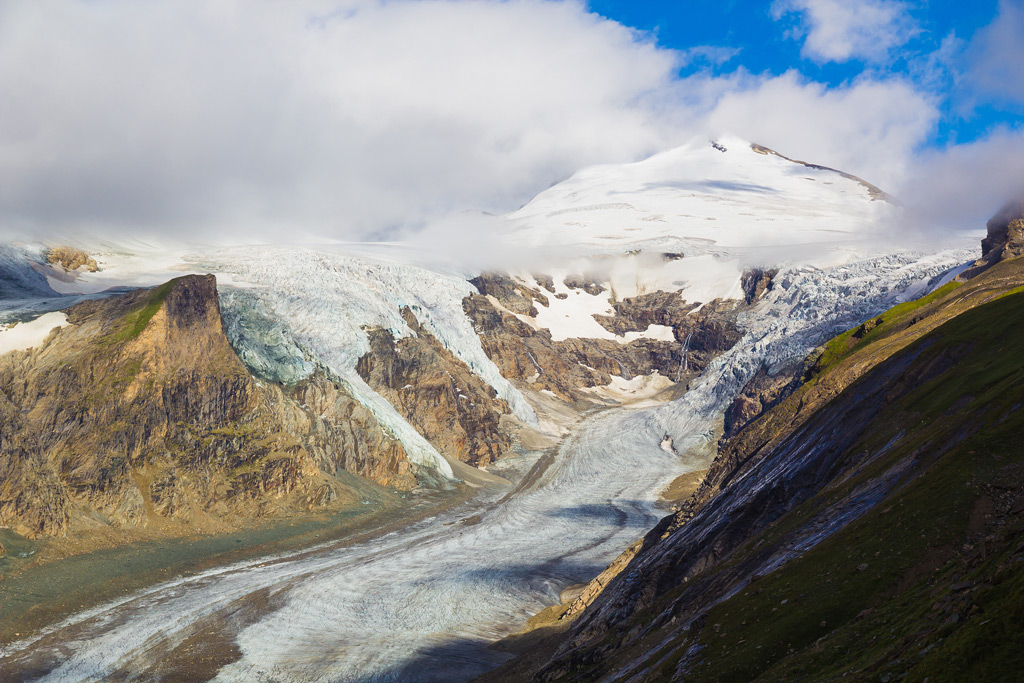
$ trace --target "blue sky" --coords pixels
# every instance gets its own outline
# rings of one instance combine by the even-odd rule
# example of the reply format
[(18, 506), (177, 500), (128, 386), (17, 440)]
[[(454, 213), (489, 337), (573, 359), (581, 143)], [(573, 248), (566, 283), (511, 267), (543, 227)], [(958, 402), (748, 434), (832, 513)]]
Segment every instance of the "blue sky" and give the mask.
[[(1019, 126), (1024, 109), (1021, 103), (997, 97), (978, 97), (963, 80), (969, 80), (969, 73), (956, 75), (947, 72), (933, 82), (922, 82), (921, 73), (931, 55), (940, 53), (945, 39), (953, 50), (951, 67), (964, 69), (965, 51), (977, 32), (995, 21), (999, 8), (998, 0), (920, 0), (906, 3), (886, 2), (877, 3), (901, 7), (911, 25), (906, 42), (895, 46), (887, 58), (877, 61), (856, 56), (840, 61), (815, 59), (803, 53), (804, 17), (799, 10), (778, 16), (773, 7), (785, 8), (786, 3), (731, 0), (683, 0), (672, 2), (644, 0), (589, 0), (590, 10), (645, 32), (660, 45), (683, 52), (699, 45), (735, 49), (737, 55), (719, 65), (697, 58), (679, 71), (684, 76), (703, 71), (725, 73), (741, 68), (756, 74), (780, 75), (793, 68), (809, 79), (836, 88), (862, 77), (904, 78), (938, 97), (941, 117), (929, 139), (929, 144), (968, 143), (984, 137), (996, 126)], [(848, 0), (848, 4), (857, 4), (858, 0)]]

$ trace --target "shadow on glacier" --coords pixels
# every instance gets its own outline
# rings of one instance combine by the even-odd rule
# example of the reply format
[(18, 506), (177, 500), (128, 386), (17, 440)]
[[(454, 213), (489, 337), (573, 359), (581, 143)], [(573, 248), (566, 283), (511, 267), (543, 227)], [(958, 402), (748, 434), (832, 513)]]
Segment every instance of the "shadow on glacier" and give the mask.
[(474, 567), (453, 574), (452, 579), (462, 582), (492, 586), (496, 589), (512, 586), (552, 596), (558, 595), (556, 585), (567, 586), (576, 583), (588, 582), (604, 570), (607, 566), (607, 561), (584, 561), (573, 558), (572, 554), (590, 550), (589, 543), (587, 547), (565, 550), (570, 556), (535, 562), (507, 563), (502, 565)]
[[(716, 180), (704, 180), (702, 181), (670, 181), (651, 183), (645, 183), (642, 189), (646, 191), (665, 189), (674, 189), (701, 192), (717, 190), (722, 191), (742, 192), (762, 194), (780, 194), (778, 189), (752, 183)], [(615, 191), (608, 194), (617, 194)]]
[(643, 501), (617, 500), (615, 504), (603, 503), (584, 503), (557, 508), (546, 512), (547, 516), (560, 519), (569, 519), (573, 520), (582, 519), (592, 522), (604, 522), (607, 526), (619, 529), (628, 528), (646, 529), (659, 518), (648, 511), (649, 504)]
[(419, 683), (451, 683), (471, 680), (499, 666), (513, 657), (513, 654), (494, 649), (488, 641), (461, 638), (457, 638), (446, 642), (422, 649), (409, 660), (394, 669), (375, 675), (357, 679), (357, 683), (380, 683), (384, 682)]

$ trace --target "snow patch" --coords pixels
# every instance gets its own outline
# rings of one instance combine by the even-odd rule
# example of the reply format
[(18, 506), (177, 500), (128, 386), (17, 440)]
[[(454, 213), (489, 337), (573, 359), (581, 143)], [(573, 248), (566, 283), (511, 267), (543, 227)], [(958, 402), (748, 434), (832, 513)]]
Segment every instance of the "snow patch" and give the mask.
[(5, 328), (0, 328), (0, 354), (30, 349), (42, 344), (52, 331), (67, 324), (67, 316), (62, 312), (51, 312), (42, 315), (32, 321), (17, 323)]

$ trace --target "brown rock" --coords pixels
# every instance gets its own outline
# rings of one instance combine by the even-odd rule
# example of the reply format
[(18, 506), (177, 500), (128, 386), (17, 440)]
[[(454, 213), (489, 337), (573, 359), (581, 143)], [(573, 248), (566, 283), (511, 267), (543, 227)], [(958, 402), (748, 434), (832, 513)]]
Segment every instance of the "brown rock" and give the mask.
[[(223, 332), (214, 276), (186, 276), (152, 290), (139, 290), (114, 298), (85, 302), (67, 310), (69, 323), (37, 348), (0, 355), (0, 522), (31, 538), (63, 534), (77, 521), (88, 519), (121, 526), (138, 526), (159, 518), (189, 519), (199, 514), (245, 518), (285, 513), (306, 506), (309, 500), (353, 500), (333, 475), (343, 468), (400, 489), (416, 485), (404, 452), (343, 389), (320, 373), (293, 389), (255, 380), (236, 356)], [(324, 484), (335, 489), (335, 496), (323, 493)]]
[(496, 393), (419, 324), (409, 308), (405, 308), (401, 313), (416, 335), (396, 341), (388, 331), (377, 328), (368, 331), (371, 350), (357, 362), (357, 371), (372, 388), (387, 399), (416, 429), (442, 453), (475, 466), (485, 465), (495, 460), (511, 448), (511, 437), (500, 428), (500, 417), (509, 412), (509, 406)]
[(67, 271), (72, 271), (83, 268), (89, 272), (98, 272), (98, 266), (97, 261), (85, 252), (79, 249), (65, 245), (56, 247), (49, 249), (46, 253), (47, 262), (53, 264), (59, 265)]
[(745, 302), (749, 305), (758, 299), (767, 291), (771, 289), (774, 277), (779, 273), (777, 268), (768, 269), (754, 268), (743, 271), (741, 279), (741, 286), (744, 292), (745, 298)]

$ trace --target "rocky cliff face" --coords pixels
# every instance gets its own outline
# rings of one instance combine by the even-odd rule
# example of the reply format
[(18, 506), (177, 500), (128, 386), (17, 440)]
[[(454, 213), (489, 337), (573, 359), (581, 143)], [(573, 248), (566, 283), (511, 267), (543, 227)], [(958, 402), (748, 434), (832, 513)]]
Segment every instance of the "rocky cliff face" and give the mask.
[(351, 496), (333, 475), (345, 470), (400, 489), (416, 483), (401, 446), (384, 434), (371, 415), (322, 373), (290, 388), (254, 379), (234, 353), (222, 329), (214, 276), (187, 276), (152, 290), (140, 290), (118, 297), (81, 303), (67, 310), (68, 325), (52, 333), (40, 347), (0, 355), (0, 524), (30, 537), (62, 534), (82, 524), (143, 525), (155, 518), (195, 519), (202, 517), (247, 519), (351, 501)]
[[(521, 286), (505, 276), (490, 274), (482, 293), (463, 300), (463, 307), (481, 340), (484, 351), (498, 367), (504, 377), (527, 384), (537, 390), (546, 390), (569, 402), (591, 401), (594, 395), (583, 390), (610, 384), (613, 376), (628, 380), (657, 372), (671, 382), (683, 381), (704, 369), (717, 355), (733, 346), (742, 336), (735, 322), (736, 305), (732, 302), (714, 302), (700, 308), (681, 299), (677, 293), (659, 291), (613, 302), (614, 315), (593, 315), (594, 319), (604, 328), (617, 335), (646, 330), (651, 324), (671, 327), (674, 340), (642, 338), (625, 343), (608, 339), (572, 338), (555, 341), (548, 330), (530, 325), (515, 314), (529, 316), (539, 294)], [(571, 282), (590, 293), (604, 291), (599, 283), (581, 276)], [(488, 297), (483, 291), (503, 293), (503, 299), (493, 294)], [(516, 292), (521, 301), (515, 299), (507, 292)], [(500, 291), (495, 282), (504, 284)]]
[(1024, 255), (1024, 199), (1007, 204), (987, 222), (987, 236), (982, 242), (983, 259), (995, 262), (1007, 258), (1014, 258)]
[(88, 254), (80, 249), (64, 245), (51, 248), (46, 251), (46, 262), (60, 266), (67, 271), (74, 271), (80, 269), (90, 272), (97, 272), (99, 269), (96, 260)]
[(501, 417), (510, 413), (509, 406), (497, 396), (495, 390), (485, 383), (420, 325), (410, 310), (405, 308), (402, 316), (415, 334), (396, 341), (388, 331), (377, 328), (369, 331), (371, 351), (360, 358), (356, 370), (372, 388), (386, 399), (429, 441), (445, 455), (478, 466), (490, 464), (512, 447), (510, 435), (501, 425)]

